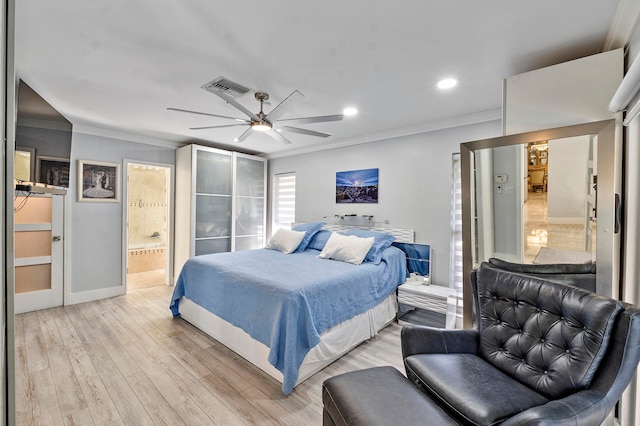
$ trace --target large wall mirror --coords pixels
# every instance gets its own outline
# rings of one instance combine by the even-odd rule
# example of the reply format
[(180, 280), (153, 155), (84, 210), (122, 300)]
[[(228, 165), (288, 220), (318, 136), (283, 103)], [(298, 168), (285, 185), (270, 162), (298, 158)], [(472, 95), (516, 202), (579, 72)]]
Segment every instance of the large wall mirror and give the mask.
[(474, 141), (461, 144), (463, 213), (464, 326), (472, 326), (472, 298), (469, 273), (491, 257), (517, 263), (596, 263), (596, 292), (611, 297), (617, 297), (619, 270), (619, 192), (620, 178), (616, 179), (616, 156), (615, 119)]

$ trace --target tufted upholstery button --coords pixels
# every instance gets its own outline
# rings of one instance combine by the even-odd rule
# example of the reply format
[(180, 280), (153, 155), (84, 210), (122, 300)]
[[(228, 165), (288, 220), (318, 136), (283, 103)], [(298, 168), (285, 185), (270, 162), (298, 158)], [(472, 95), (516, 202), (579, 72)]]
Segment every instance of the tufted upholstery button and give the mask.
[(544, 372), (545, 375), (549, 373), (548, 372), (546, 369)]
[(568, 349), (567, 348), (565, 352), (567, 353), (570, 353), (570, 350)]

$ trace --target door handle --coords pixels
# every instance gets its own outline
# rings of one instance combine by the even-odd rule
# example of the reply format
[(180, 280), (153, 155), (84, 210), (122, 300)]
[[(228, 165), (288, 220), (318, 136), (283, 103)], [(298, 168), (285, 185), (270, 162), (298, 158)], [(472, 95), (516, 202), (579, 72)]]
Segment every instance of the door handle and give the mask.
[(52, 237), (53, 242), (61, 241), (61, 236), (53, 236), (53, 239)]

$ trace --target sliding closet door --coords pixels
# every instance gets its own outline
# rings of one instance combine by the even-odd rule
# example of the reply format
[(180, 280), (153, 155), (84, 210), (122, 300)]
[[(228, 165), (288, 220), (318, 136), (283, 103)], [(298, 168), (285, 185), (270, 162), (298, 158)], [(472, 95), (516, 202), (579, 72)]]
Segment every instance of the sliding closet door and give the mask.
[(266, 223), (265, 204), (266, 182), (266, 159), (234, 153), (235, 169), (234, 211), (233, 215), (235, 219), (233, 242), (233, 251), (255, 249), (263, 247)]

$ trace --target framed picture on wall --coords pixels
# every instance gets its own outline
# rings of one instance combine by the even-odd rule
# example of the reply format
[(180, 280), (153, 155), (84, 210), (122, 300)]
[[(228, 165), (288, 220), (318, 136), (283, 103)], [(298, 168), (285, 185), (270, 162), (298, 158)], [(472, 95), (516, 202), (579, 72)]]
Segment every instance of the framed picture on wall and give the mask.
[(36, 181), (43, 184), (68, 188), (69, 184), (70, 161), (68, 158), (64, 158), (44, 156), (38, 156), (36, 164)]
[(339, 172), (336, 173), (336, 203), (378, 203), (378, 168), (368, 169)]
[(119, 202), (120, 176), (119, 164), (102, 162), (87, 160), (78, 160), (78, 180), (77, 184), (78, 192), (78, 201), (87, 202)]

